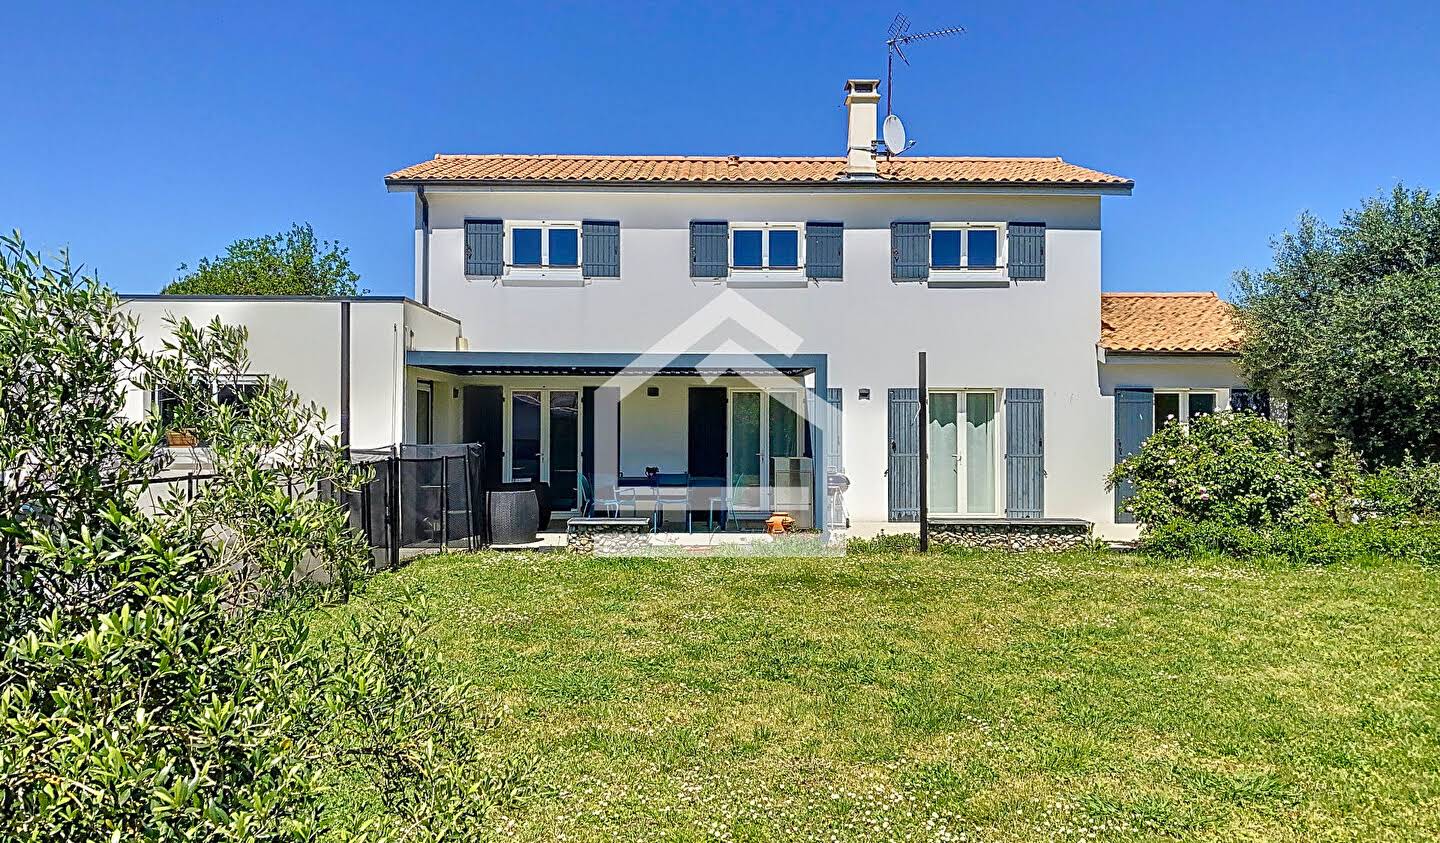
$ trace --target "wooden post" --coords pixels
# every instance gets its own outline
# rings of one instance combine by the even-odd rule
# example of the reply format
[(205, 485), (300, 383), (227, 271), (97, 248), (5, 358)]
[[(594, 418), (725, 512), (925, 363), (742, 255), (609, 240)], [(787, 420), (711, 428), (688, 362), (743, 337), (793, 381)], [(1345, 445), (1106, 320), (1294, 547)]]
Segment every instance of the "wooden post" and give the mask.
[(921, 552), (928, 552), (929, 545), (928, 532), (928, 411), (927, 368), (926, 352), (921, 350), (918, 354), (918, 394), (919, 398), (918, 461), (919, 548)]

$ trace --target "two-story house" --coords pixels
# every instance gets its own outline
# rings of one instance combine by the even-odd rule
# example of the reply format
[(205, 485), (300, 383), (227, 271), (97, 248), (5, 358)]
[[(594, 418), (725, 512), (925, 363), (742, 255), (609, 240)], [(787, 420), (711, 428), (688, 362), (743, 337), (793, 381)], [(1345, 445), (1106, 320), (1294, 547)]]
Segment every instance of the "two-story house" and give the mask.
[[(1101, 294), (1101, 201), (1131, 193), (1132, 181), (1053, 158), (887, 156), (877, 141), (879, 94), (875, 80), (852, 80), (845, 85), (848, 126), (844, 155), (809, 158), (442, 154), (388, 175), (387, 187), (415, 197), (415, 301), (396, 306), (389, 333), (346, 334), (375, 356), (389, 350), (384, 397), (350, 386), (340, 413), (397, 441), (485, 441), (495, 479), (541, 479), (558, 514), (580, 510), (595, 498), (613, 502), (625, 478), (657, 474), (686, 477), (690, 510), (806, 508), (825, 518), (828, 476), (848, 477), (842, 516), (852, 522), (916, 521), (919, 504), (919, 430), (928, 425), (928, 506), (932, 513), (974, 518), (1079, 518), (1095, 523), (1098, 534), (1123, 537), (1133, 530), (1102, 477), (1170, 415), (1180, 420), (1245, 400), (1232, 359), (1237, 337), (1226, 304), (1212, 294)], [(134, 301), (151, 314), (204, 304), (161, 298)], [(920, 419), (916, 354), (927, 356), (927, 418)], [(428, 334), (407, 328), (410, 317), (432, 326)], [(831, 498), (828, 521), (842, 517)]]

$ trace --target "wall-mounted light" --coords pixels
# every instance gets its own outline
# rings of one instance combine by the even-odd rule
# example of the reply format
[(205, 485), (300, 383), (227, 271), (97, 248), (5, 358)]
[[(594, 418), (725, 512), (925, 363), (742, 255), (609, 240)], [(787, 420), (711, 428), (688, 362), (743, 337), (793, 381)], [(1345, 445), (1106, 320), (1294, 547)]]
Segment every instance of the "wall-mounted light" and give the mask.
[(647, 397), (659, 397), (660, 391), (657, 386), (648, 386), (647, 389)]
[(870, 400), (871, 394), (871, 390), (868, 388), (859, 388), (858, 395), (859, 400), (866, 401)]

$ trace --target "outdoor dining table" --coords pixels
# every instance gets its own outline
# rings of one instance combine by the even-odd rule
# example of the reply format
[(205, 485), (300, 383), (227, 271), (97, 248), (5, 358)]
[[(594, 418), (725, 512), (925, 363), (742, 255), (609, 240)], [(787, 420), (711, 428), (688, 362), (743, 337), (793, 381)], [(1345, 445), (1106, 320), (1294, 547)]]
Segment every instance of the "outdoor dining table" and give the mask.
[(723, 500), (725, 478), (705, 477), (695, 477), (683, 472), (673, 473), (661, 472), (649, 475), (620, 475), (616, 481), (617, 493), (628, 494), (635, 502), (637, 509), (642, 501), (649, 501), (652, 514), (657, 505), (656, 501), (667, 493), (682, 490), (687, 502), (687, 509), (692, 512), (708, 512), (713, 510), (713, 500)]

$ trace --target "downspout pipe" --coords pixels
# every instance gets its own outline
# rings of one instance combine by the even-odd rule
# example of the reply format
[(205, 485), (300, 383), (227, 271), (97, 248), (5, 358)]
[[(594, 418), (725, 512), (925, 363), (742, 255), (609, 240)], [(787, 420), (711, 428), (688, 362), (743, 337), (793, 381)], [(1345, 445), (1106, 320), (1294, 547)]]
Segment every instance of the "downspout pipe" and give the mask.
[(421, 303), (429, 306), (430, 300), (430, 226), (428, 198), (426, 194), (424, 185), (417, 185), (417, 195), (421, 211), (422, 233), (421, 256), (422, 261), (420, 299)]

